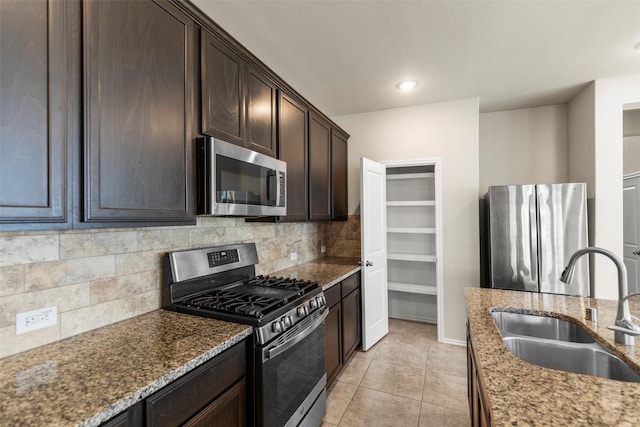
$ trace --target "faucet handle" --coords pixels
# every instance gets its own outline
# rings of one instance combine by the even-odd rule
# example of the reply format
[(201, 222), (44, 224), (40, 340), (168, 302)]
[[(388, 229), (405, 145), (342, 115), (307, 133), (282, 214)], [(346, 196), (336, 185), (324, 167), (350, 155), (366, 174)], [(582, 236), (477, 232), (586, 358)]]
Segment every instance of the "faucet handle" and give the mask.
[(634, 336), (640, 336), (640, 330), (630, 329), (620, 326), (615, 325), (611, 326), (608, 326), (608, 329), (612, 330), (616, 332), (621, 332), (627, 335)]
[(628, 346), (635, 346), (635, 337), (640, 335), (640, 329), (629, 329), (625, 327), (616, 325), (614, 326), (608, 326), (608, 330), (609, 329), (614, 331), (614, 336), (615, 342)]

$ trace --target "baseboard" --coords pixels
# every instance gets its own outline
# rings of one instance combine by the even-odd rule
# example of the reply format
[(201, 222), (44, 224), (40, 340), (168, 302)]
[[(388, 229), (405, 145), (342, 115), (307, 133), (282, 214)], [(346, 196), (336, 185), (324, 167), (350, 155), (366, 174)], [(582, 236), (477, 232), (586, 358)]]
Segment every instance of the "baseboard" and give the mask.
[(441, 342), (443, 343), (461, 346), (466, 346), (466, 341), (457, 340), (451, 339), (443, 339)]
[(388, 316), (390, 318), (402, 320), (413, 321), (422, 323), (437, 324), (437, 319), (435, 318), (421, 318), (409, 316), (400, 315), (391, 313), (389, 313)]

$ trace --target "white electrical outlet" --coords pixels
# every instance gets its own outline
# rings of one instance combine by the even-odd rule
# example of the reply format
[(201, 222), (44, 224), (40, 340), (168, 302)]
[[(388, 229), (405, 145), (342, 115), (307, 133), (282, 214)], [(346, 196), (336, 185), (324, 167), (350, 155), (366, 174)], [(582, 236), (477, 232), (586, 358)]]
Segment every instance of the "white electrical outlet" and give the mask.
[(320, 249), (321, 249), (321, 253), (325, 253), (326, 251), (326, 246), (324, 245), (322, 245)]
[(56, 325), (57, 323), (57, 306), (50, 307), (16, 314), (16, 334), (20, 334)]
[(290, 257), (291, 260), (297, 260), (297, 252), (291, 252)]

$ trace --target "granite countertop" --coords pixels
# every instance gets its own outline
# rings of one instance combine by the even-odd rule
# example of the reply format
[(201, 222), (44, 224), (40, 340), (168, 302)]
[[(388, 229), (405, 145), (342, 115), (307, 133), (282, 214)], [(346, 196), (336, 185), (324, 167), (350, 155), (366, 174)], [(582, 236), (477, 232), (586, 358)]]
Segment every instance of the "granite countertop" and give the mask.
[(252, 334), (252, 327), (162, 310), (152, 312), (12, 356), (0, 360), (0, 424), (15, 426), (96, 426), (114, 416)]
[(361, 270), (359, 264), (360, 258), (338, 257), (327, 257), (314, 260), (288, 268), (277, 271), (270, 275), (274, 276), (289, 277), (318, 282), (323, 289), (326, 290), (336, 284), (353, 274)]
[[(499, 331), (490, 314), (490, 309), (498, 308), (510, 311), (534, 314), (542, 314), (572, 321), (581, 325), (601, 343), (610, 349), (619, 357), (632, 365), (640, 374), (640, 345), (626, 346), (614, 342), (614, 332), (606, 328), (614, 323), (617, 307), (617, 301), (524, 292), (469, 288), (465, 292), (469, 321), (480, 372), (483, 379), (494, 425), (589, 426), (638, 425), (640, 418), (640, 383), (624, 382), (544, 368), (524, 361), (510, 353), (504, 345)], [(598, 323), (586, 320), (584, 310), (588, 307), (598, 309)], [(632, 313), (640, 313), (640, 304), (631, 304)]]

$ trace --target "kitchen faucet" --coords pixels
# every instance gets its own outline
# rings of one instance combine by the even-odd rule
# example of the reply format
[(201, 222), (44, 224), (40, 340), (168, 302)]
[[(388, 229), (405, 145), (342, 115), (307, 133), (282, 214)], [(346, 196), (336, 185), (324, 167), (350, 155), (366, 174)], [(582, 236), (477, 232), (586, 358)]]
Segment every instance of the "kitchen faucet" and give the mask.
[(639, 293), (628, 294), (627, 273), (625, 266), (613, 253), (605, 249), (597, 247), (586, 247), (575, 252), (571, 257), (567, 265), (560, 278), (562, 282), (569, 284), (572, 280), (575, 263), (582, 256), (589, 253), (595, 253), (604, 255), (613, 261), (617, 268), (618, 272), (618, 282), (619, 298), (615, 326), (607, 327), (615, 332), (615, 342), (626, 345), (634, 345), (634, 337), (640, 335), (640, 326), (634, 322), (630, 312), (628, 301), (630, 297), (640, 295)]

